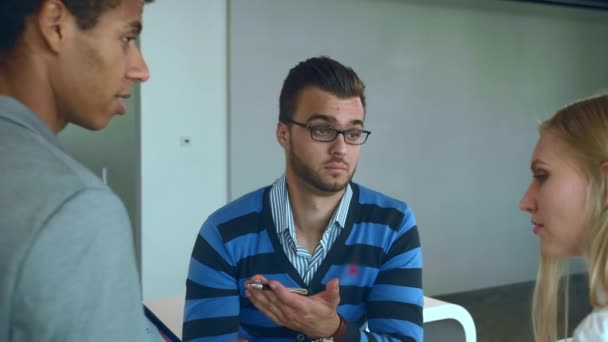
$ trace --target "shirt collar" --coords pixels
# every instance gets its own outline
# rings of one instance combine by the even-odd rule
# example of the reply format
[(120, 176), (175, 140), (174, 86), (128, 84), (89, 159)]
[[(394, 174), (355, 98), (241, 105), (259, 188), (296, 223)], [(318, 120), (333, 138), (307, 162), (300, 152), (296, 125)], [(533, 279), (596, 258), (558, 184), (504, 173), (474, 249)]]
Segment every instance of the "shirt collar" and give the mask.
[(15, 98), (3, 95), (0, 95), (0, 119), (5, 119), (32, 131), (43, 137), (47, 141), (58, 148), (63, 150), (62, 144), (58, 138), (41, 118), (29, 108)]
[[(272, 185), (271, 192), (275, 194), (270, 198), (278, 201), (271, 206), (275, 208), (277, 233), (282, 233), (287, 230), (295, 231), (295, 224), (293, 218), (293, 214), (289, 200), (287, 183), (285, 173)], [(336, 222), (340, 228), (344, 228), (349, 207), (353, 192), (350, 183), (347, 186), (339, 204), (335, 211), (329, 224), (329, 227)]]

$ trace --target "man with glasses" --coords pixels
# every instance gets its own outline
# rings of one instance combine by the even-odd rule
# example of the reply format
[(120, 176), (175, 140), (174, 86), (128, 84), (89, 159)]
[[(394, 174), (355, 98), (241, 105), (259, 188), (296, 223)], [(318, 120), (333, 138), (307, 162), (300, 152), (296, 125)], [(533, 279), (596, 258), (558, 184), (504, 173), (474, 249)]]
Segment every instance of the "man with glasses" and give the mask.
[(387, 341), (395, 339), (403, 341), (422, 341), (422, 323), (421, 252), (417, 228), (412, 211), (406, 204), (352, 182), (361, 149), (371, 132), (364, 129), (365, 111), (364, 84), (353, 70), (327, 57), (307, 59), (291, 69), (284, 82), (280, 97), (280, 113), (275, 136), (286, 155), (286, 172), (274, 184), (245, 195), (213, 213), (203, 225), (195, 243), (188, 276), (183, 334), (184, 341), (273, 339), (279, 341), (357, 341), (364, 340)]

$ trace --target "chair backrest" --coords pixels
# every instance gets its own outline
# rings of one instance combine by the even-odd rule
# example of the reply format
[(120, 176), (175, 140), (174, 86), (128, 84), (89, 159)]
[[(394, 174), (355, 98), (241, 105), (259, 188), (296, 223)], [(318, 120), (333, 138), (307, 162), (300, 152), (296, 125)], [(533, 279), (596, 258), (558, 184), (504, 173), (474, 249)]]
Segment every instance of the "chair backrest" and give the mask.
[(462, 306), (440, 300), (430, 297), (424, 297), (424, 306), (423, 310), (425, 341), (430, 342), (451, 340), (451, 341), (476, 342), (476, 328), (472, 317), (468, 311)]

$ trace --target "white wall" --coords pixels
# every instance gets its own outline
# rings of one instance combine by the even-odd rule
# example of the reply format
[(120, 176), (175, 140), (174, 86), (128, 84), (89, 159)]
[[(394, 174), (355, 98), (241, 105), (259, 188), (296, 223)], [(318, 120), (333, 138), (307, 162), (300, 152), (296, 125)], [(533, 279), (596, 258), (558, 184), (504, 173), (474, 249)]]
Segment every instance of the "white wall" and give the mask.
[[(427, 294), (447, 293), (533, 279), (538, 248), (526, 215), (518, 212), (517, 203), (529, 180), (528, 159), (536, 139), (535, 122), (566, 102), (594, 93), (608, 84), (604, 61), (608, 48), (603, 42), (608, 32), (607, 13), (491, 0), (313, 0), (306, 2), (294, 0), (186, 0), (178, 2), (156, 1), (145, 8), (142, 48), (151, 70), (151, 80), (141, 87), (141, 118), (136, 97), (129, 104), (128, 116), (115, 118), (105, 131), (92, 133), (71, 126), (60, 135), (67, 149), (97, 173), (107, 165), (110, 185), (123, 198), (135, 224), (142, 258), (144, 298), (183, 294), (189, 256), (200, 225), (209, 214), (227, 201), (273, 181), (284, 170), (283, 154), (274, 139), (280, 86), (289, 68), (306, 57), (327, 54), (353, 66), (368, 84), (368, 127), (374, 132), (363, 150), (356, 181), (407, 201), (415, 210), (420, 227), (425, 259), (424, 283)], [(191, 137), (190, 147), (180, 145), (180, 137)]]
[(424, 284), (427, 294), (455, 292), (529, 280), (535, 277), (538, 251), (537, 239), (532, 233), (528, 215), (519, 212), (518, 203), (530, 179), (529, 160), (536, 138), (536, 122), (567, 102), (595, 93), (608, 85), (605, 58), (608, 54), (608, 13), (514, 2), (486, 0), (398, 0), (315, 0), (232, 0), (229, 10), (230, 56), (229, 195), (232, 199), (273, 181), (284, 169), (283, 154), (274, 138), (280, 87), (289, 69), (304, 58), (325, 54), (352, 66), (367, 83), (368, 117), (366, 125), (373, 133), (363, 148), (356, 181), (408, 202), (416, 212), (424, 251)]
[[(226, 4), (224, 0), (182, 0), (178, 1), (157, 1), (145, 7), (142, 49), (151, 72), (151, 79), (141, 87), (141, 200), (143, 293), (145, 299), (163, 296), (184, 294), (188, 263), (193, 245), (200, 227), (209, 214), (226, 203), (227, 196), (226, 123), (227, 114), (226, 55), (226, 29), (227, 25)], [(185, 147), (181, 142), (181, 137), (190, 137), (191, 143)]]

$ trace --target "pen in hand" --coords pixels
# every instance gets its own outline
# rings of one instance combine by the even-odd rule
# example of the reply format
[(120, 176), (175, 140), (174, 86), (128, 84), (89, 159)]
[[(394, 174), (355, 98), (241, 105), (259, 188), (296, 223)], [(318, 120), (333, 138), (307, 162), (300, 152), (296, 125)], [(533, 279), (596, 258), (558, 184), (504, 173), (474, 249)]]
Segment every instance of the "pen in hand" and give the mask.
[[(272, 290), (268, 285), (259, 283), (251, 283), (247, 284), (247, 287), (263, 290)], [(306, 296), (308, 294), (308, 290), (304, 288), (286, 288), (291, 292)]]

